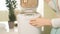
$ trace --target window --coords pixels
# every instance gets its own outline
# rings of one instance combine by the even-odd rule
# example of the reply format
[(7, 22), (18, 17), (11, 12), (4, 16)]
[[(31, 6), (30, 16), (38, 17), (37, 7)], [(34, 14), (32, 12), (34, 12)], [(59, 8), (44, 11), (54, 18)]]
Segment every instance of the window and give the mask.
[(6, 4), (4, 3), (6, 3), (5, 0), (0, 0), (0, 10), (7, 10)]
[[(5, 2), (6, 4), (6, 0), (0, 0), (0, 10), (8, 10), (8, 7), (7, 9)], [(19, 8), (20, 4), (20, 0), (16, 0), (17, 2), (17, 9), (20, 9), (20, 6)]]

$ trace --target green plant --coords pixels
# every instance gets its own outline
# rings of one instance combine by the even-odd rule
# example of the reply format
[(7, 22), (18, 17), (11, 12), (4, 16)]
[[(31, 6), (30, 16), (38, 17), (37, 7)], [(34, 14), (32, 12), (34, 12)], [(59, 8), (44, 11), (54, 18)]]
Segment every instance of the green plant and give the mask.
[(9, 12), (9, 21), (15, 21), (16, 19), (14, 12), (14, 11), (16, 7), (16, 0), (6, 0), (6, 4), (8, 8)]

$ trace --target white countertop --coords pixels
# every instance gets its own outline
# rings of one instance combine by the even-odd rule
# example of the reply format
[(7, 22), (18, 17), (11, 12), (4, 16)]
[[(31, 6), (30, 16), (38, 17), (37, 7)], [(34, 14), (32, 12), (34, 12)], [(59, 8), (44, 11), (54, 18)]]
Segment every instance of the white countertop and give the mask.
[[(0, 21), (0, 25), (1, 24), (6, 25), (4, 27), (6, 30), (6, 32), (10, 32), (8, 31), (13, 32), (18, 32), (18, 28), (16, 27), (12, 28), (14, 29), (9, 29), (8, 21)], [(14, 22), (17, 23), (17, 21)], [(3, 25), (1, 25), (1, 26), (2, 26)]]

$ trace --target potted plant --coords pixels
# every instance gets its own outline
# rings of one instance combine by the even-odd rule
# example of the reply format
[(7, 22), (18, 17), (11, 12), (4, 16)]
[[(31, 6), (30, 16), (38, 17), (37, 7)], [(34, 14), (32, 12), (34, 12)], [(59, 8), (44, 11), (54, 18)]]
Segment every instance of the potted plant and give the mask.
[(14, 28), (14, 21), (16, 21), (16, 17), (14, 13), (14, 11), (16, 7), (16, 0), (6, 0), (6, 4), (8, 8), (9, 12), (9, 19), (8, 24), (9, 22), (9, 28)]

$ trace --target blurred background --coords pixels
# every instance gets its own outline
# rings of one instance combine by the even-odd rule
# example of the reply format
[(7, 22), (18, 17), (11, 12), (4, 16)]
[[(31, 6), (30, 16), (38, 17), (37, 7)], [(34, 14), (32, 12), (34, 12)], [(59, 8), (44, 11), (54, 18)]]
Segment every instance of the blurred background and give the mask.
[[(10, 8), (5, 6), (7, 6), (9, 2), (6, 1), (8, 0), (0, 0), (0, 32), (11, 32), (11, 33), (18, 32), (18, 28), (17, 21), (16, 20), (11, 22), (10, 20), (9, 22), (9, 16), (10, 14), (8, 9)], [(44, 16), (44, 0), (40, 0), (38, 1), (38, 5), (37, 12), (39, 12), (43, 18)], [(15, 18), (18, 14), (20, 14), (21, 8), (20, 4), (20, 0), (16, 0), (16, 7), (14, 11)], [(6, 3), (7, 3), (7, 4), (6, 5)], [(14, 22), (14, 23), (13, 24), (13, 22)], [(2, 34), (3, 34), (4, 33), (2, 33)], [(15, 33), (15, 34), (16, 34), (17, 33)]]

